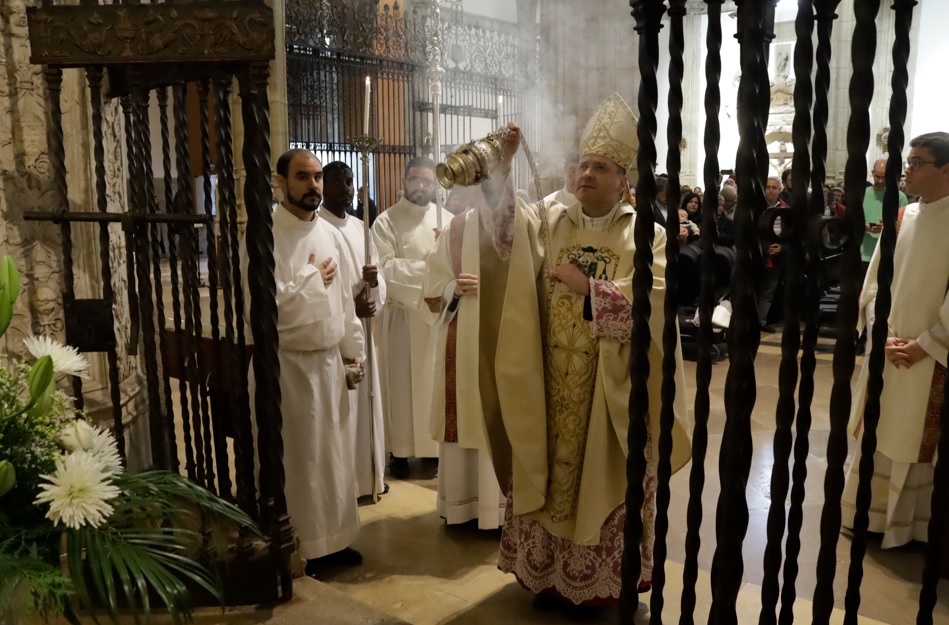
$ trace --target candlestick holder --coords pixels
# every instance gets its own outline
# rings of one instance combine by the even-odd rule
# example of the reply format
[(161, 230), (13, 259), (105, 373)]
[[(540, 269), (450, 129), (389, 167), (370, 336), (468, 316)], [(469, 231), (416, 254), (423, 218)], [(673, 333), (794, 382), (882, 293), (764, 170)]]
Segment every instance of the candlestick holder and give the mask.
[[(369, 201), (369, 154), (373, 152), (383, 143), (384, 139), (371, 136), (361, 136), (350, 139), (350, 143), (354, 149), (359, 150), (362, 169), (363, 194), (362, 192), (364, 233), (365, 265), (372, 265), (370, 218)], [(365, 383), (369, 384), (368, 394), (369, 420), (370, 424), (374, 424), (374, 405), (375, 393), (374, 386), (375, 352), (371, 319), (363, 323), (366, 351)], [(377, 490), (377, 486), (373, 478), (372, 501), (377, 502), (380, 494)], [(376, 455), (374, 447), (375, 436), (370, 436), (371, 457), (375, 459)], [(366, 285), (366, 289), (371, 289), (372, 285)]]
[(371, 136), (361, 136), (350, 139), (349, 144), (355, 149), (360, 152), (365, 161), (365, 162), (368, 167), (368, 154), (375, 151), (384, 141), (384, 139)]

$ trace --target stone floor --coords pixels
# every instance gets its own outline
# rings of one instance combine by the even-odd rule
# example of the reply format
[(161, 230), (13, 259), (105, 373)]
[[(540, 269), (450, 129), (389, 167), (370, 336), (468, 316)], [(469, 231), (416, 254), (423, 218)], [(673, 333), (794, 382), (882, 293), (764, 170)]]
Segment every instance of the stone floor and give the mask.
[[(531, 595), (496, 569), (499, 532), (483, 532), (468, 526), (446, 527), (435, 511), (436, 464), (416, 460), (409, 480), (387, 479), (392, 489), (378, 504), (361, 506), (363, 526), (354, 546), (363, 552), (366, 561), (357, 568), (329, 571), (322, 584), (305, 578), (297, 580), (295, 601), (271, 610), (234, 609), (221, 623), (344, 624), (351, 623), (387, 625), (403, 621), (416, 625), (514, 624), (569, 622), (563, 614), (537, 612), (531, 608)], [(764, 335), (757, 363), (757, 401), (752, 420), (754, 452), (746, 493), (750, 519), (744, 545), (744, 580), (737, 603), (740, 623), (757, 622), (761, 604), (761, 589), (773, 456), (774, 416), (780, 355), (780, 334)], [(826, 448), (829, 431), (828, 408), (832, 382), (831, 343), (822, 339), (819, 349), (804, 508), (804, 517), (794, 613), (801, 623), (809, 620), (814, 589)], [(916, 543), (896, 550), (880, 550), (879, 539), (871, 539), (866, 557), (859, 613), (863, 623), (915, 624), (925, 546)], [(710, 572), (715, 543), (715, 509), (720, 488), (718, 477), (719, 452), (725, 420), (723, 392), (728, 361), (715, 365), (713, 373), (704, 508), (696, 622), (706, 622), (710, 605)], [(666, 590), (662, 622), (678, 622), (682, 581), (689, 466), (673, 477)], [(840, 624), (852, 543), (845, 531), (837, 544), (836, 610), (832, 622)], [(936, 623), (949, 623), (949, 583), (942, 583), (934, 617)], [(641, 595), (637, 623), (648, 622), (650, 595)], [(690, 406), (694, 395), (694, 363), (686, 363)], [(617, 623), (614, 609), (593, 616), (592, 622)], [(200, 615), (199, 621), (208, 625), (221, 621), (220, 613)]]
[[(331, 571), (324, 581), (338, 591), (415, 625), (546, 623), (569, 622), (564, 615), (537, 612), (531, 608), (531, 595), (518, 586), (512, 577), (496, 570), (499, 532), (484, 532), (468, 526), (445, 526), (435, 511), (435, 465), (417, 460), (410, 480), (388, 479), (392, 489), (378, 504), (361, 507), (363, 528), (354, 546), (362, 551), (366, 560), (360, 567)], [(744, 581), (737, 604), (740, 623), (757, 622), (760, 609), (771, 472), (773, 461), (774, 407), (778, 396), (777, 375), (780, 353), (777, 335), (765, 336), (757, 368), (758, 396), (752, 424), (755, 449), (746, 493), (750, 516), (744, 547)], [(896, 550), (881, 550), (872, 538), (864, 564), (864, 576), (859, 613), (863, 623), (914, 624), (925, 545), (915, 544)], [(829, 425), (827, 412), (832, 380), (830, 354), (819, 356), (807, 481), (797, 593), (794, 612), (800, 622), (809, 619), (814, 588), (826, 447)], [(703, 498), (705, 520), (702, 529), (696, 620), (705, 623), (710, 605), (710, 571), (714, 545), (714, 513), (719, 491), (718, 472), (719, 450), (724, 423), (723, 392), (727, 362), (714, 367), (706, 489)], [(688, 468), (673, 476), (666, 592), (662, 622), (678, 622), (684, 557), (685, 514), (688, 497)], [(842, 609), (851, 543), (846, 533), (841, 534), (837, 549), (836, 605)], [(941, 585), (934, 622), (949, 623), (949, 587)], [(637, 623), (648, 622), (650, 595), (642, 595)], [(593, 616), (592, 622), (617, 623), (614, 609)], [(843, 623), (843, 609), (835, 611), (833, 622)], [(686, 363), (689, 379), (694, 381), (694, 364)]]

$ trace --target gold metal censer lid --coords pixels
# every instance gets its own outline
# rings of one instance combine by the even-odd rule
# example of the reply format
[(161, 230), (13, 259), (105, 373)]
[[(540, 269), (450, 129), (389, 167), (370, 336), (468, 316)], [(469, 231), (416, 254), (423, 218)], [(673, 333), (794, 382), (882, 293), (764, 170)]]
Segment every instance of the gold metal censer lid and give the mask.
[(495, 168), (500, 162), (504, 152), (504, 146), (509, 130), (502, 129), (483, 138), (464, 145), (447, 155), (445, 162), (438, 164), (436, 168), (436, 176), (440, 184), (446, 189), (451, 189), (454, 185), (471, 186), (489, 178), (489, 172)]

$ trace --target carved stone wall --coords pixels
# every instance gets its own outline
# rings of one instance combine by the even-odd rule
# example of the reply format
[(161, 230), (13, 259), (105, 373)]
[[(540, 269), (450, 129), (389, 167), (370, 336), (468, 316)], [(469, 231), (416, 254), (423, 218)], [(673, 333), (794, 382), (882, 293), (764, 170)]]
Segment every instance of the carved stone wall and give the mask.
[[(25, 210), (60, 210), (56, 203), (47, 139), (48, 118), (46, 85), (42, 67), (30, 64), (25, 0), (5, 0), (0, 6), (0, 56), (5, 70), (0, 78), (0, 251), (13, 255), (22, 274), (23, 286), (13, 321), (0, 346), (0, 351), (21, 352), (23, 339), (31, 334), (44, 334), (64, 341), (63, 282), (63, 261), (59, 228), (52, 224), (23, 221)], [(62, 103), (69, 209), (78, 211), (95, 209), (90, 104), (84, 76), (77, 70), (63, 72)], [(138, 360), (128, 356), (128, 331), (129, 323), (124, 246), (121, 231), (114, 229), (111, 238), (113, 285), (116, 295), (115, 317), (119, 351), (119, 366), (126, 425), (131, 424), (129, 435), (130, 462), (134, 465), (133, 450), (147, 448), (147, 438), (138, 437), (135, 424), (140, 411), (141, 384)], [(126, 200), (123, 120), (118, 102), (108, 102), (103, 110), (109, 211), (125, 211)], [(97, 229), (92, 225), (73, 226), (75, 287), (77, 297), (101, 297), (101, 279)], [(102, 354), (90, 354), (90, 378), (84, 381), (85, 405), (94, 418), (106, 420), (109, 413), (106, 360)]]

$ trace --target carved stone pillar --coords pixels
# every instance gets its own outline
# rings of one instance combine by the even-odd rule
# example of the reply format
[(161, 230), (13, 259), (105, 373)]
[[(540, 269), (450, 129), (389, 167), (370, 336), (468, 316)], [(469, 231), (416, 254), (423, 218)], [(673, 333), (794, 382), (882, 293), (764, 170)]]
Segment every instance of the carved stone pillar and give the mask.
[(705, 33), (701, 14), (690, 12), (685, 15), (683, 27), (685, 45), (684, 56), (683, 107), (682, 113), (683, 135), (685, 143), (681, 158), (682, 158), (680, 178), (681, 182), (693, 186), (705, 186), (700, 178), (703, 164), (700, 160), (700, 148), (703, 144), (704, 129), (700, 127), (700, 113), (703, 109), (703, 95), (701, 91), (700, 76), (704, 74), (703, 55)]
[[(62, 299), (63, 283), (63, 261), (59, 228), (53, 224), (23, 221), (25, 210), (62, 210), (56, 199), (48, 145), (48, 98), (42, 67), (31, 65), (25, 1), (11, 0), (0, 5), (0, 31), (6, 43), (0, 50), (5, 71), (0, 79), (0, 109), (11, 112), (0, 119), (0, 249), (14, 257), (24, 281), (12, 324), (0, 345), (0, 351), (22, 353), (22, 340), (31, 334), (51, 336), (61, 341), (66, 340)], [(79, 70), (64, 70), (61, 97), (69, 210), (95, 210), (87, 79)], [(132, 467), (136, 465), (138, 449), (148, 449), (147, 431), (142, 439), (136, 425), (142, 397), (138, 361), (128, 356), (128, 310), (126, 295), (124, 250), (119, 228), (112, 231), (112, 262), (117, 302), (114, 310), (119, 351), (120, 378), (127, 425), (127, 446)], [(102, 296), (97, 232), (94, 226), (87, 224), (72, 226), (74, 285), (77, 298), (94, 298)], [(107, 172), (109, 211), (125, 211), (125, 176), (123, 152), (123, 121), (117, 103), (107, 103), (103, 109)], [(102, 354), (87, 354), (90, 362), (89, 378), (82, 383), (86, 413), (105, 426), (110, 422), (106, 362)], [(64, 380), (62, 388), (71, 390)]]
[[(847, 155), (846, 133), (850, 115), (849, 100), (849, 85), (852, 72), (850, 45), (855, 25), (854, 10), (854, 0), (843, 0), (837, 10), (838, 17), (834, 26), (831, 88), (830, 92), (829, 143), (827, 174), (829, 179), (842, 180), (845, 168)], [(882, 2), (877, 19), (877, 49), (874, 58), (874, 94), (870, 110), (870, 122), (871, 136), (876, 137), (889, 126), (889, 106), (892, 90), (890, 83), (893, 71), (892, 49), (894, 41), (894, 13), (889, 2)], [(873, 161), (886, 155), (881, 141), (871, 140), (868, 152), (868, 162), (872, 165)], [(915, 54), (919, 37), (918, 12), (911, 33), (911, 44), (914, 54), (910, 60), (910, 75), (912, 76), (915, 63)], [(905, 126), (912, 126), (909, 117)]]
[(278, 157), (289, 148), (288, 118), (287, 77), (286, 52), (286, 0), (267, 0), (273, 11), (274, 20), (275, 58), (270, 65), (270, 73), (271, 79), (268, 90), (270, 105), (270, 132), (272, 155), (272, 162), (275, 163)]

